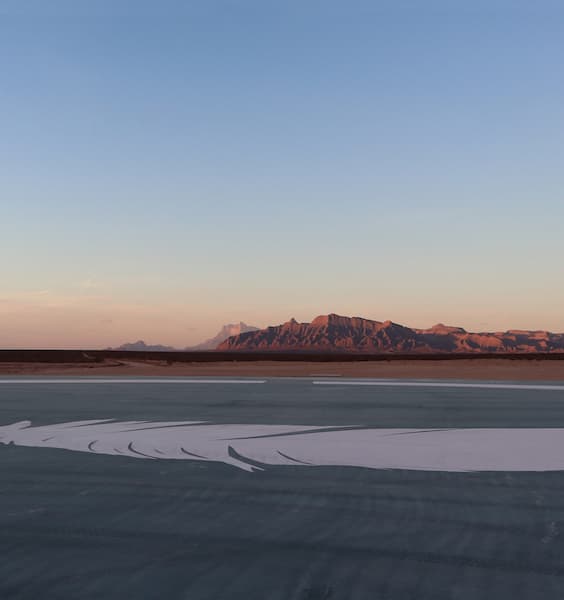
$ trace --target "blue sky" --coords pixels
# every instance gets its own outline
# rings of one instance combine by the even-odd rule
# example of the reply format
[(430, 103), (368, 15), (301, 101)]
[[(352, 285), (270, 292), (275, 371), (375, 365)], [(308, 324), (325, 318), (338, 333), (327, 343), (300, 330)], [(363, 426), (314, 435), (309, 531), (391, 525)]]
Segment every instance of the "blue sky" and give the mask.
[(260, 326), (334, 312), (427, 327), (440, 320), (474, 329), (541, 328), (564, 331), (564, 197), (564, 6), (559, 2), (292, 2), (0, 1), (0, 234), (4, 247), (0, 288), (0, 346), (105, 346), (140, 337), (155, 342), (186, 345), (213, 333), (223, 322), (243, 320)]

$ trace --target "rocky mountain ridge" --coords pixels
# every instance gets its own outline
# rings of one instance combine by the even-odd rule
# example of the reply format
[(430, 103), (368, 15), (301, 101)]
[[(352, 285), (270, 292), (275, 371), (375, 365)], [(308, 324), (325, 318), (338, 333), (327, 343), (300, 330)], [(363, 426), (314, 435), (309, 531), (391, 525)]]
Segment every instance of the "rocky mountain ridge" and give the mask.
[(428, 329), (419, 329), (407, 327), (388, 320), (383, 322), (356, 317), (350, 317), (331, 314), (319, 316), (309, 323), (300, 323), (292, 319), (280, 325), (233, 335), (217, 345), (216, 349), (223, 351), (276, 351), (381, 353), (478, 353), (515, 352), (522, 353), (545, 352), (564, 352), (564, 333), (553, 333), (546, 331), (509, 330), (504, 332), (469, 332), (460, 327), (447, 326), (440, 323)]

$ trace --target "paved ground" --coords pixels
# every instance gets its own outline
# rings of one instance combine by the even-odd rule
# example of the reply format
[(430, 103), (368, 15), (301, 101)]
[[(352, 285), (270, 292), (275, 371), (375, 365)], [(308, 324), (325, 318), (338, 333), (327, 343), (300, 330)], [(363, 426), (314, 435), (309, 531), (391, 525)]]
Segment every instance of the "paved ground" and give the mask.
[[(109, 598), (290, 600), (377, 599), (562, 599), (564, 593), (564, 473), (455, 473), (371, 470), (347, 467), (272, 467), (252, 474), (226, 465), (196, 461), (148, 460), (88, 454), (63, 450), (0, 445), (0, 599), (90, 599)], [(313, 386), (310, 380), (273, 380), (263, 384), (34, 384), (0, 383), (0, 426), (28, 419), (35, 425), (99, 418), (166, 421), (207, 420), (217, 423), (250, 423), (417, 428), (470, 427), (564, 427), (564, 391), (526, 389), (339, 386)]]

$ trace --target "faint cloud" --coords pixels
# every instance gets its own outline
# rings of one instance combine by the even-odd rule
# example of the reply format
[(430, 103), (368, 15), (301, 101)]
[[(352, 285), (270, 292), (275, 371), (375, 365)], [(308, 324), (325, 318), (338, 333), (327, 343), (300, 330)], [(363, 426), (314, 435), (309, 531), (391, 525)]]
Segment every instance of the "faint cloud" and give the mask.
[(102, 286), (101, 285), (100, 283), (91, 278), (89, 278), (79, 282), (78, 286), (80, 289), (87, 290), (97, 289)]
[(0, 302), (4, 303), (21, 302), (35, 302), (39, 300), (43, 300), (51, 295), (51, 292), (48, 290), (43, 289), (43, 290), (20, 291), (16, 291), (5, 294), (4, 296), (0, 298)]

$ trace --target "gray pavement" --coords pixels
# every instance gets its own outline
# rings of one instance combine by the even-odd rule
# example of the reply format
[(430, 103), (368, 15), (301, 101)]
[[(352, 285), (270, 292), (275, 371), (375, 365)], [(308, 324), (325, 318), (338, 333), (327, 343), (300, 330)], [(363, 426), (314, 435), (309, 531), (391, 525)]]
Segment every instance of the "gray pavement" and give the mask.
[[(348, 599), (562, 599), (564, 591), (564, 473), (458, 473), (381, 470), (341, 467), (274, 466), (251, 473), (224, 464), (198, 461), (148, 460), (0, 444), (0, 599), (97, 599), (101, 598), (299, 600)], [(311, 380), (268, 380), (265, 384), (195, 383), (0, 383), (0, 426), (28, 419), (35, 425), (90, 419), (173, 421), (204, 420), (216, 423), (231, 423), (336, 426), (352, 425), (383, 428), (528, 428), (564, 427), (564, 390), (554, 389), (313, 385)]]

